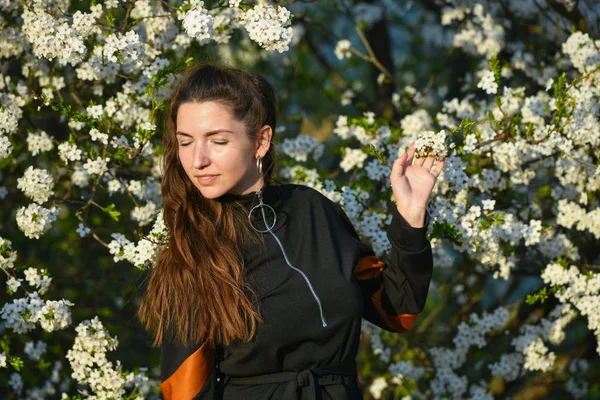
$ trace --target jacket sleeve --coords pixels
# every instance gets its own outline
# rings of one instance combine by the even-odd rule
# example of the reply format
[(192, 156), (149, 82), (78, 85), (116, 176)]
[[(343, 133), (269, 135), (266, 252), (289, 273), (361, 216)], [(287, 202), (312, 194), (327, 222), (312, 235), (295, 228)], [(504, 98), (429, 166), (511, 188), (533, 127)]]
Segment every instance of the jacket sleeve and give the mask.
[(165, 400), (208, 400), (217, 398), (218, 386), (218, 370), (216, 366), (216, 352), (214, 348), (205, 343), (193, 346), (185, 346), (177, 345), (166, 338), (161, 346), (161, 389)]
[(426, 235), (430, 215), (426, 214), (424, 227), (420, 228), (411, 227), (398, 212), (394, 207), (391, 224), (387, 227), (387, 236), (392, 246), (387, 265), (376, 257), (371, 248), (361, 243), (361, 254), (353, 272), (353, 276), (359, 284), (363, 298), (363, 318), (388, 331), (403, 332), (410, 330), (413, 326), (418, 315), (424, 309), (432, 274), (433, 264), (432, 251)]

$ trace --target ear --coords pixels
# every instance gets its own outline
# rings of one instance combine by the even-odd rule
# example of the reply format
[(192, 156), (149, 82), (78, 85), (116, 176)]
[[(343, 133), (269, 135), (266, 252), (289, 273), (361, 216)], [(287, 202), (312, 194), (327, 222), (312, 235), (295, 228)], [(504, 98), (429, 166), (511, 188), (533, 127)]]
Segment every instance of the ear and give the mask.
[(256, 138), (255, 156), (260, 156), (261, 158), (265, 156), (270, 148), (272, 136), (273, 136), (273, 132), (272, 128), (268, 125), (263, 125), (265, 126), (261, 127), (257, 133)]

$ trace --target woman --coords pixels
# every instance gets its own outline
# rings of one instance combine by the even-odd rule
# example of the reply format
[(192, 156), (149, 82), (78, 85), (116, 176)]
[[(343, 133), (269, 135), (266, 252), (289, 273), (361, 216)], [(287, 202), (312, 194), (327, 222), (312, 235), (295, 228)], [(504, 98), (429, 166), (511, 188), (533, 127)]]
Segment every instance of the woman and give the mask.
[(276, 157), (271, 142), (276, 126), (276, 103), (274, 91), (265, 79), (234, 69), (205, 65), (195, 68), (180, 80), (172, 95), (164, 141), (164, 175), (162, 185), (165, 221), (170, 233), (170, 243), (159, 255), (140, 307), (140, 316), (161, 347), (161, 388), (166, 399), (362, 399), (356, 375), (356, 362), (362, 317), (387, 330), (402, 332), (411, 328), (426, 299), (432, 268), (431, 248), (425, 234), (428, 222), (425, 205), (445, 161), (431, 158), (414, 158), (414, 145), (394, 163), (390, 179), (397, 206), (387, 233), (393, 247), (388, 266), (376, 258), (370, 248), (362, 243), (342, 209), (315, 190), (301, 185), (275, 185), (270, 182)]

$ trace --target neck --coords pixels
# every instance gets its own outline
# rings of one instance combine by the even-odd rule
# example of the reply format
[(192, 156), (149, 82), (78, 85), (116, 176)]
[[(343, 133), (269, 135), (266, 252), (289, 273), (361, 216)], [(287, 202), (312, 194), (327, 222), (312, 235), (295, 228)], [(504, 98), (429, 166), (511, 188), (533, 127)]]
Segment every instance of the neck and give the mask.
[(255, 183), (250, 186), (241, 193), (239, 194), (242, 195), (249, 194), (251, 193), (260, 191), (265, 185), (265, 183), (264, 179), (261, 175), (255, 182)]

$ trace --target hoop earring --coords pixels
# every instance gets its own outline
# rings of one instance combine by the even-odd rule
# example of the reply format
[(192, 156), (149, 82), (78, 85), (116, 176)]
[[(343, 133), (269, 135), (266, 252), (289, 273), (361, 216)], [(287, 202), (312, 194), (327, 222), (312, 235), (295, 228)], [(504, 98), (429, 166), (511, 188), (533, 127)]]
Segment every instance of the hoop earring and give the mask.
[(263, 175), (263, 167), (262, 158), (259, 156), (257, 156), (256, 165), (258, 171), (260, 175)]

